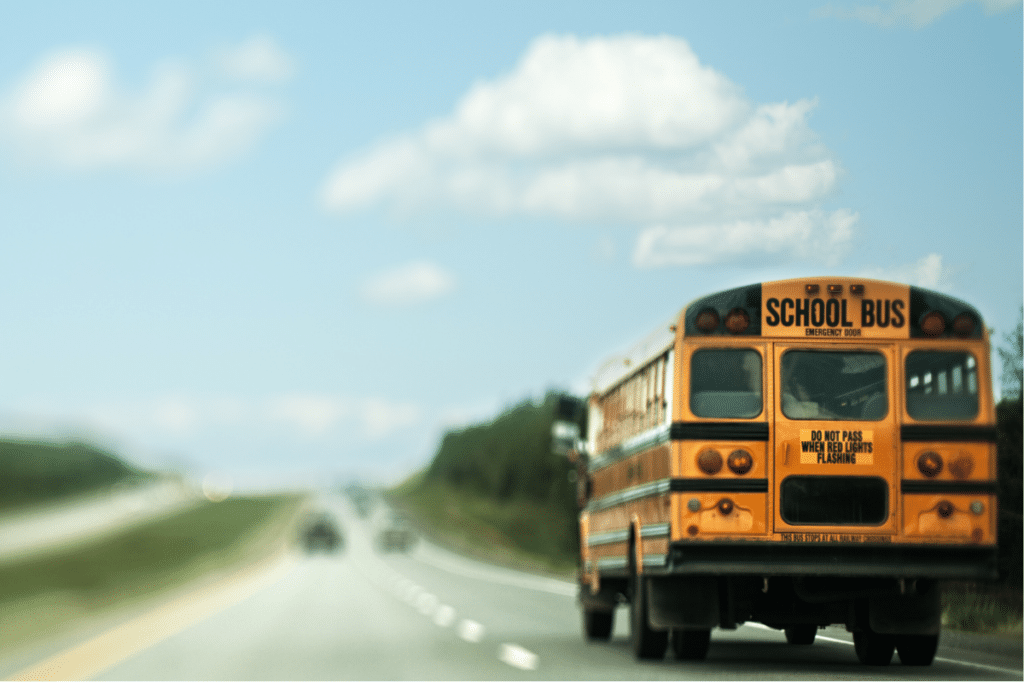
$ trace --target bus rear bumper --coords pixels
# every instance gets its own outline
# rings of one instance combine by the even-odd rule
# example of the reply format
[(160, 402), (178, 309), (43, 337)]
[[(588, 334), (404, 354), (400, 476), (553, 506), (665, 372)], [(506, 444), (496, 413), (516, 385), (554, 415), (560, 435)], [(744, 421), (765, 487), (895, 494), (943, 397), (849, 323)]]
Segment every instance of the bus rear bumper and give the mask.
[(723, 541), (677, 541), (670, 544), (665, 565), (659, 568), (645, 563), (644, 572), (653, 575), (693, 575), (814, 576), (921, 578), (944, 580), (983, 580), (997, 578), (996, 547), (973, 545), (863, 544)]

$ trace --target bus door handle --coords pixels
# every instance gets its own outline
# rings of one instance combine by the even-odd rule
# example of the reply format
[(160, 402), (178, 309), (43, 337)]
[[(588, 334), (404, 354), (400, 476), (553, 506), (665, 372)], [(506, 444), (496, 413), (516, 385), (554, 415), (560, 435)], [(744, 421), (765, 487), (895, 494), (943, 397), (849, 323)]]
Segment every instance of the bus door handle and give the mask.
[(785, 444), (784, 457), (784, 465), (788, 466), (789, 448), (789, 443), (788, 440)]

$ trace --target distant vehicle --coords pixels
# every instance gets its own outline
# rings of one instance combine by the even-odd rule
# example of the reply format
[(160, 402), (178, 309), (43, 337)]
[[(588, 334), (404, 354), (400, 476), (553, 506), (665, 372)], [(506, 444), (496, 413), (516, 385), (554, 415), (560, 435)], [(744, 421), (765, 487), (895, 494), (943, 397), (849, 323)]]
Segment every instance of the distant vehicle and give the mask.
[(416, 535), (414, 531), (405, 519), (395, 516), (390, 519), (378, 533), (376, 539), (378, 549), (382, 552), (408, 552), (414, 545), (416, 541)]
[(344, 546), (344, 539), (339, 529), (331, 516), (325, 513), (316, 513), (309, 516), (303, 531), (303, 541), (307, 551), (311, 553), (320, 550), (327, 552), (333, 552)]

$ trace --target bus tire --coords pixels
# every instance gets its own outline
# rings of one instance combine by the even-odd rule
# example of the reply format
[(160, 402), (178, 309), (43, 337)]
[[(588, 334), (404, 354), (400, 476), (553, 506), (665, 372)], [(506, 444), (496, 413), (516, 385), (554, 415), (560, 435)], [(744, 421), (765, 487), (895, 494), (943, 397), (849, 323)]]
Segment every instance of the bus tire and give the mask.
[(605, 641), (609, 640), (613, 629), (614, 619), (614, 611), (583, 608), (582, 613), (585, 639), (589, 641)]
[(630, 592), (630, 610), (631, 644), (636, 659), (659, 660), (664, 658), (668, 643), (668, 631), (657, 631), (651, 628), (648, 615), (648, 586), (645, 578), (633, 572), (632, 577), (632, 588)]
[(902, 664), (914, 666), (927, 666), (932, 664), (937, 650), (939, 635), (901, 635), (896, 637), (896, 649)]
[(671, 633), (671, 644), (674, 656), (678, 660), (702, 660), (706, 658), (709, 646), (711, 629), (673, 629)]
[(874, 666), (884, 666), (890, 664), (895, 648), (895, 637), (887, 634), (880, 634), (873, 631), (865, 630), (853, 633), (855, 650), (858, 660), (863, 664)]
[(817, 626), (813, 624), (808, 625), (803, 624), (787, 627), (783, 630), (788, 644), (804, 646), (813, 644), (816, 637)]

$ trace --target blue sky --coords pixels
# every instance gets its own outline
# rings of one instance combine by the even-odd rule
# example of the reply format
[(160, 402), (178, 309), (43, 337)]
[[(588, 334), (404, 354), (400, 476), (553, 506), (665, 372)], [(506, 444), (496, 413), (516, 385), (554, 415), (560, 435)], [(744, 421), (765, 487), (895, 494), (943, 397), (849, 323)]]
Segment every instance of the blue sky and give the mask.
[(999, 339), (1016, 324), (1022, 297), (1022, 10), (1020, 2), (845, 0), (775, 3), (586, 2), (544, 3), (148, 2), (1, 2), (0, 7), (0, 316), (5, 323), (0, 360), (0, 429), (11, 434), (88, 437), (148, 465), (224, 472), (244, 487), (346, 480), (394, 482), (429, 461), (441, 433), (557, 387), (583, 392), (598, 364), (706, 292), (753, 282), (821, 273), (876, 277), (932, 287), (976, 304)]

